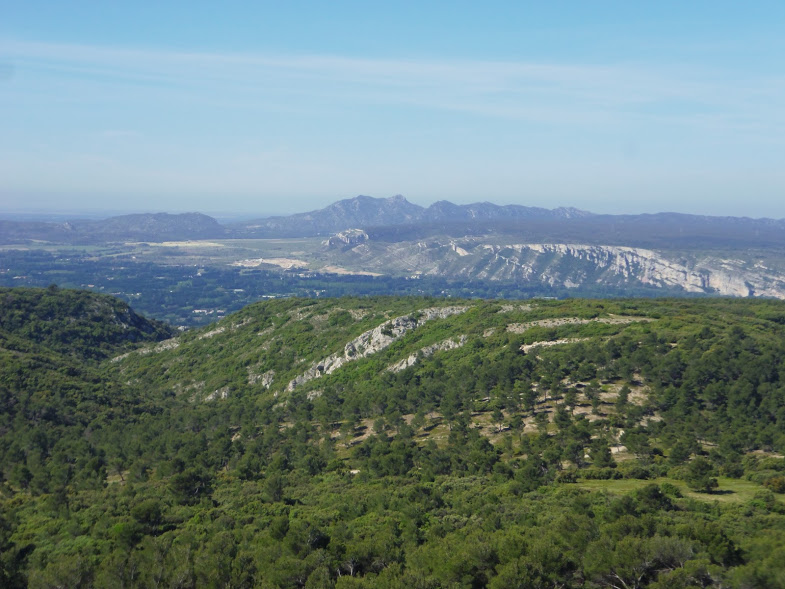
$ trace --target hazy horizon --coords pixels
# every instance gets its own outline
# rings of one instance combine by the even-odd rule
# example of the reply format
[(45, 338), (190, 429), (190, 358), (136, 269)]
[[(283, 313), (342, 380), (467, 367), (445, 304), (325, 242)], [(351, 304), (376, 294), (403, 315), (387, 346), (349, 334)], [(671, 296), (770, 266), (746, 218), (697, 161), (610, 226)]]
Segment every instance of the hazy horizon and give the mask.
[[(351, 197), (341, 198), (318, 205), (314, 208), (276, 211), (272, 210), (212, 210), (190, 209), (149, 209), (135, 208), (122, 209), (116, 208), (48, 209), (22, 208), (16, 209), (0, 208), (0, 219), (18, 221), (38, 221), (59, 222), (71, 220), (86, 219), (98, 220), (116, 216), (135, 214), (149, 214), (166, 213), (170, 214), (197, 213), (205, 214), (223, 223), (228, 223), (279, 216), (286, 216), (320, 210), (342, 200), (349, 200), (358, 196), (369, 196), (380, 199), (390, 198), (390, 196), (380, 197), (369, 195), (356, 195)], [(732, 217), (760, 219), (765, 218), (779, 220), (785, 217), (742, 215), (725, 215), (709, 212), (692, 212), (676, 210), (602, 211), (567, 206), (567, 208), (576, 208), (590, 213), (602, 215), (628, 215), (670, 213), (723, 217), (728, 216)], [(440, 200), (446, 200), (461, 205), (489, 202), (498, 206), (515, 205), (553, 209), (561, 207), (515, 202), (498, 202), (490, 199), (469, 201), (460, 203), (449, 199), (436, 199), (425, 202), (418, 202), (401, 195), (410, 203), (426, 208)]]

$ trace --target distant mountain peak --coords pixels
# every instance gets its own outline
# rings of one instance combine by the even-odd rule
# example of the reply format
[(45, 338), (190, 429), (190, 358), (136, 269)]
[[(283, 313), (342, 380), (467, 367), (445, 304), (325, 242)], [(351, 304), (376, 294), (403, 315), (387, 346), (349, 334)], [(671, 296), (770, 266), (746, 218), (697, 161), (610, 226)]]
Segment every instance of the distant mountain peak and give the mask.
[(558, 207), (558, 208), (551, 210), (555, 213), (557, 213), (565, 218), (570, 218), (585, 217), (593, 215), (594, 213), (573, 207)]
[(428, 208), (409, 202), (401, 193), (385, 198), (360, 195), (335, 202), (321, 209), (295, 215), (272, 217), (253, 221), (246, 225), (248, 235), (289, 236), (328, 235), (351, 228), (367, 229), (373, 227), (454, 223), (488, 223), (533, 220), (538, 219), (555, 221), (593, 215), (575, 208), (564, 208), (550, 209), (517, 205), (498, 205), (487, 201), (468, 204), (456, 204), (446, 200), (435, 201)]

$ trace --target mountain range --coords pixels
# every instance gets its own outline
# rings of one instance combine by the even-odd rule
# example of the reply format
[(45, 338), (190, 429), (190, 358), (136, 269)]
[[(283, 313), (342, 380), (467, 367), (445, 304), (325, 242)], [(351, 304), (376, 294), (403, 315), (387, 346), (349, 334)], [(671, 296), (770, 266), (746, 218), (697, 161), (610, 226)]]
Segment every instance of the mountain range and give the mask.
[(231, 227), (237, 234), (258, 237), (290, 237), (317, 236), (355, 227), (366, 229), (372, 227), (405, 226), (439, 227), (444, 224), (471, 224), (491, 222), (563, 220), (591, 216), (591, 213), (571, 208), (550, 209), (512, 205), (502, 206), (487, 202), (464, 205), (457, 205), (447, 201), (439, 201), (426, 208), (409, 202), (403, 196), (398, 195), (385, 199), (361, 195), (351, 199), (342, 200), (320, 210), (294, 215), (264, 218)]
[(726, 217), (669, 213), (630, 215), (597, 214), (569, 207), (551, 209), (516, 205), (498, 205), (488, 202), (459, 205), (443, 200), (425, 207), (409, 202), (401, 194), (386, 199), (360, 195), (353, 198), (341, 200), (319, 210), (285, 216), (266, 217), (240, 223), (221, 224), (216, 219), (200, 213), (169, 214), (165, 213), (120, 215), (101, 220), (76, 219), (65, 222), (0, 221), (0, 243), (7, 244), (28, 240), (42, 240), (57, 243), (96, 243), (127, 240), (155, 240), (306, 237), (324, 236), (351, 228), (365, 229), (376, 238), (389, 240), (414, 239), (440, 234), (455, 236), (483, 233), (516, 234), (538, 241), (595, 243), (649, 247), (672, 245), (785, 247), (785, 220)]
[[(577, 294), (605, 292), (628, 295), (640, 288), (671, 294), (684, 293), (785, 298), (785, 220), (708, 216), (667, 213), (632, 215), (601, 215), (573, 208), (546, 208), (480, 203), (457, 205), (443, 200), (423, 208), (398, 195), (389, 198), (357, 197), (336, 202), (320, 210), (287, 216), (268, 217), (240, 223), (223, 224), (201, 213), (124, 215), (101, 220), (77, 220), (61, 223), (0, 221), (0, 243), (8, 245), (44, 244), (121, 244), (222, 240), (220, 264), (278, 270), (293, 269), (328, 274), (358, 274), (409, 277), (433, 276), (449, 280), (515, 283), (567, 289)], [(274, 257), (244, 254), (238, 245), (236, 258), (226, 259), (227, 245), (277, 238)], [(200, 254), (202, 263), (210, 257), (202, 247)]]

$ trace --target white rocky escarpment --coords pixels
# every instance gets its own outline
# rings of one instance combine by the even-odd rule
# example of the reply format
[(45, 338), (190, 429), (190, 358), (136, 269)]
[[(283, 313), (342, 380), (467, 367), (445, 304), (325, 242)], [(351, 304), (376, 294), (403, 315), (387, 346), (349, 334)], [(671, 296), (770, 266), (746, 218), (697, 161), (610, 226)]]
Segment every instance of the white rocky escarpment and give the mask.
[[(701, 292), (735, 296), (761, 296), (785, 298), (785, 279), (761, 267), (745, 268), (740, 260), (705, 260), (691, 268), (681, 263), (670, 260), (654, 251), (642, 248), (615, 246), (600, 246), (580, 244), (519, 244), (504, 246), (483, 246), (499, 256), (504, 256), (505, 263), (520, 266), (523, 274), (530, 275), (537, 258), (525, 264), (509, 254), (517, 253), (524, 257), (533, 253), (538, 256), (550, 254), (572, 258), (589, 263), (596, 268), (613, 276), (635, 280), (647, 285), (662, 287), (677, 287), (689, 292)], [(556, 272), (544, 271), (542, 277), (544, 281), (555, 284), (560, 282), (566, 286), (577, 287), (581, 284), (567, 277), (560, 277)], [(509, 253), (505, 256), (501, 253), (505, 250)]]
[(462, 247), (457, 244), (457, 243), (453, 241), (451, 242), (450, 243), (450, 248), (461, 257), (469, 256), (470, 255), (468, 251)]
[(207, 338), (214, 337), (212, 336), (218, 335), (226, 331), (226, 327), (219, 327), (217, 328), (207, 332), (200, 335), (199, 335), (197, 339), (201, 340)]
[(111, 359), (110, 362), (118, 362), (134, 354), (143, 355), (154, 353), (160, 353), (164, 351), (178, 348), (181, 344), (177, 338), (172, 338), (160, 342), (152, 346), (148, 346), (122, 354)]
[(283, 269), (303, 269), (308, 268), (308, 262), (302, 260), (290, 258), (255, 258), (253, 259), (245, 259), (236, 261), (231, 263), (230, 266), (251, 268), (266, 265), (270, 265), (277, 266)]
[(540, 347), (547, 347), (581, 342), (590, 340), (590, 338), (567, 338), (563, 339), (548, 341), (541, 341), (523, 345), (520, 348), (522, 351), (527, 352), (532, 349)]
[(544, 254), (551, 253), (567, 256), (593, 263), (597, 268), (604, 269), (615, 275), (625, 278), (634, 278), (645, 284), (656, 286), (671, 286), (680, 287), (689, 292), (705, 292), (716, 290), (721, 294), (740, 296), (747, 296), (751, 293), (744, 280), (709, 268), (701, 268), (691, 269), (683, 265), (666, 259), (652, 250), (640, 248), (617, 246), (594, 246), (578, 244), (525, 244), (510, 246), (521, 251), (526, 249)]
[(226, 386), (218, 389), (207, 395), (204, 399), (205, 402), (210, 402), (219, 399), (224, 399), (228, 398), (231, 392), (230, 387)]
[(416, 242), (402, 242), (369, 248), (367, 243), (341, 254), (354, 266), (389, 274), (426, 275), (446, 276), (487, 280), (512, 280), (576, 288), (598, 284), (617, 285), (645, 285), (658, 288), (677, 288), (688, 292), (740, 296), (761, 296), (785, 299), (785, 275), (780, 271), (744, 260), (702, 256), (692, 262), (671, 258), (669, 254), (636, 247), (566, 243), (532, 243), (492, 244), (468, 237), (461, 239), (432, 239)]
[(502, 304), (498, 312), (501, 313), (508, 313), (517, 311), (520, 312), (527, 312), (532, 310), (533, 306), (530, 304), (519, 304), (515, 305), (511, 304)]
[(323, 242), (323, 245), (330, 247), (351, 245), (355, 246), (366, 242), (370, 239), (368, 235), (363, 229), (347, 229), (347, 230), (336, 233)]
[(413, 365), (421, 358), (428, 357), (439, 351), (444, 351), (458, 348), (463, 346), (468, 338), (464, 334), (457, 339), (447, 339), (437, 343), (422, 348), (416, 353), (412, 354), (406, 358), (388, 367), (388, 371), (396, 373), (400, 372)]
[(433, 319), (444, 318), (465, 312), (468, 308), (464, 306), (453, 306), (451, 307), (437, 307), (424, 309), (410, 315), (401, 316), (387, 321), (376, 327), (361, 334), (345, 345), (343, 350), (314, 363), (309, 369), (289, 382), (286, 390), (291, 391), (297, 387), (311, 380), (333, 372), (348, 362), (367, 357), (384, 349), (410, 331)]

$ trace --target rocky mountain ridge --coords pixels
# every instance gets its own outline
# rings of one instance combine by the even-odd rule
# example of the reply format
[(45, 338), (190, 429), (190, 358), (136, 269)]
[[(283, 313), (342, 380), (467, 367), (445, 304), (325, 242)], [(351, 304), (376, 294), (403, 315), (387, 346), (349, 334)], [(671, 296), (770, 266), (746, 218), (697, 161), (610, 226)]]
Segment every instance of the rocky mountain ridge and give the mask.
[(361, 195), (354, 198), (341, 200), (322, 209), (295, 215), (264, 218), (231, 227), (238, 236), (268, 237), (322, 235), (341, 231), (353, 227), (364, 229), (371, 227), (423, 225), (429, 226), (447, 223), (466, 223), (520, 220), (561, 220), (588, 217), (591, 213), (574, 208), (563, 208), (549, 209), (516, 205), (498, 205), (488, 202), (475, 203), (466, 205), (457, 205), (445, 200), (439, 201), (425, 207), (411, 203), (399, 194), (389, 198), (377, 198)]
[(770, 268), (756, 258), (740, 255), (732, 258), (705, 254), (688, 256), (634, 247), (570, 243), (500, 243), (491, 236), (483, 238), (452, 239), (438, 238), (413, 242), (381, 243), (370, 240), (326, 254), (333, 264), (368, 272), (384, 272), (395, 275), (454, 277), (466, 280), (525, 283), (538, 283), (575, 290), (600, 285), (620, 287), (636, 285), (644, 287), (680, 290), (689, 293), (747, 297), (751, 296), (785, 298), (785, 272), (780, 268)]

